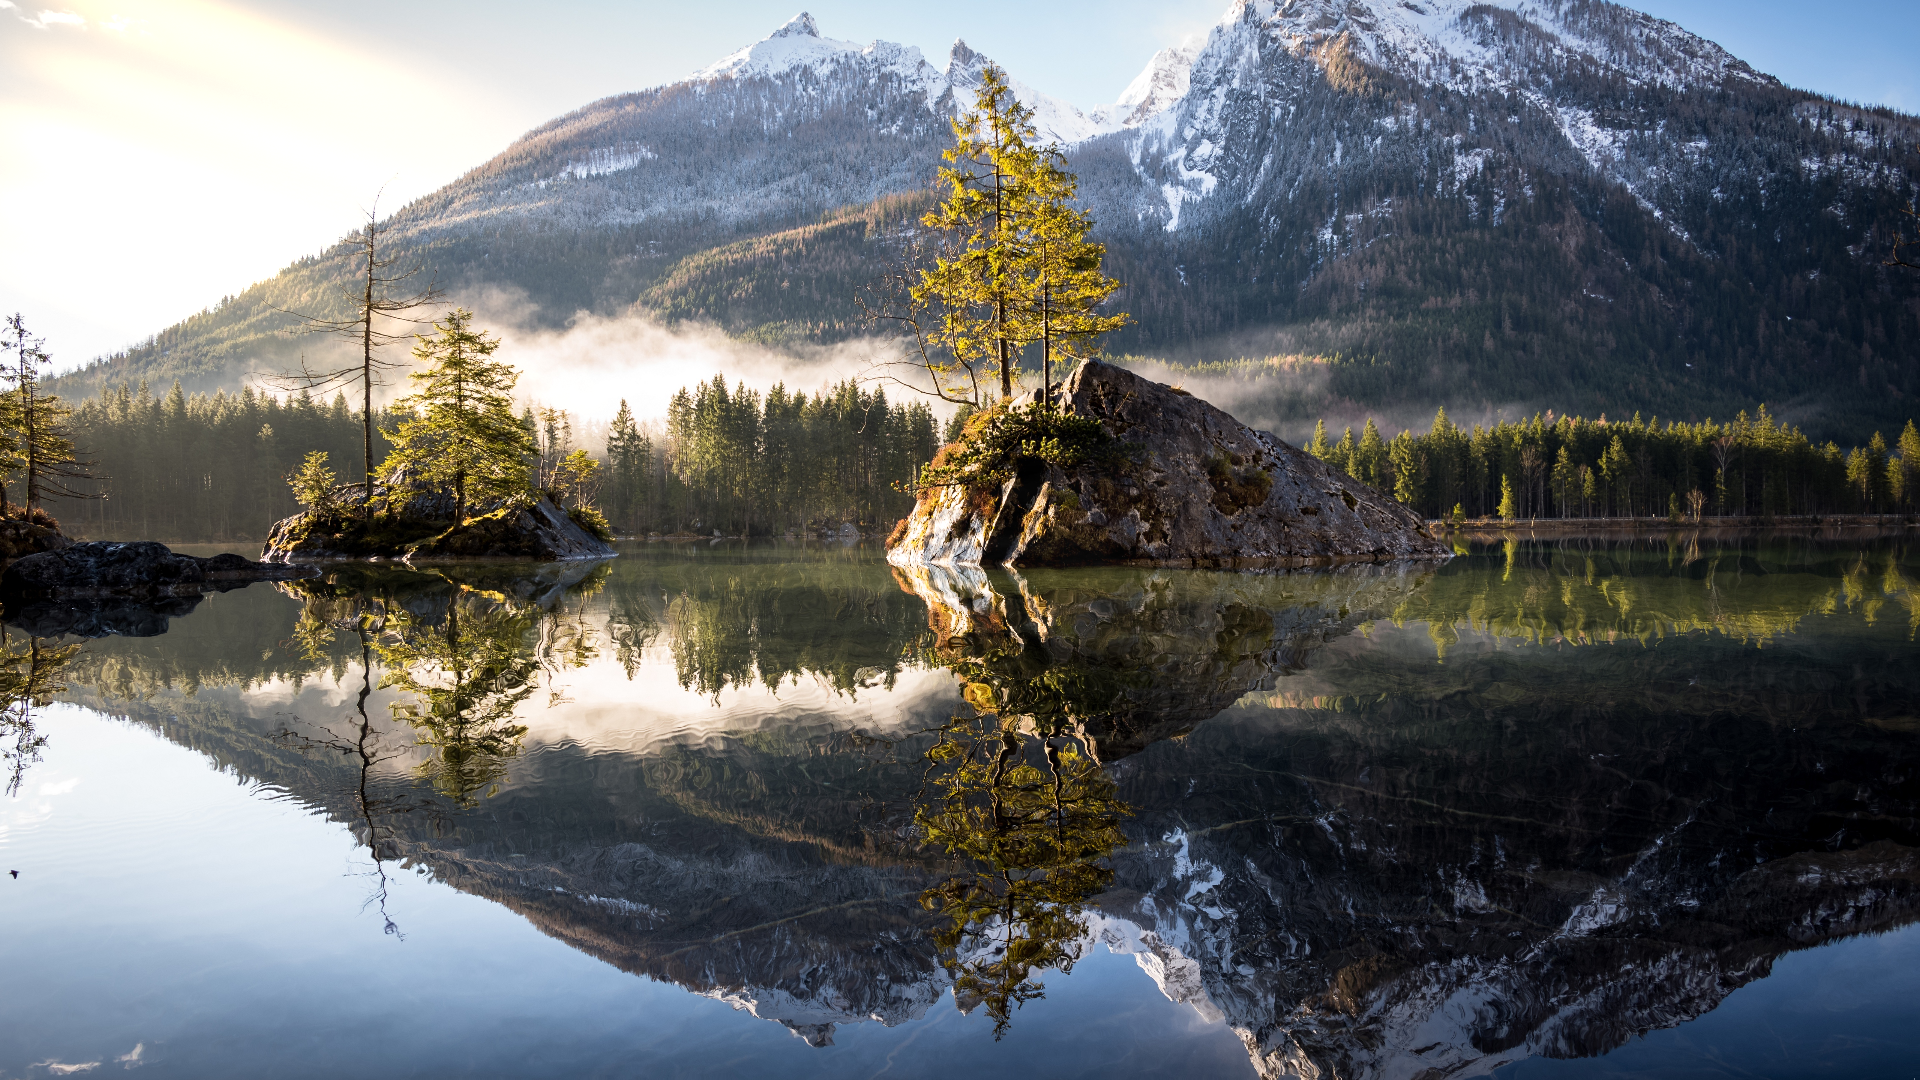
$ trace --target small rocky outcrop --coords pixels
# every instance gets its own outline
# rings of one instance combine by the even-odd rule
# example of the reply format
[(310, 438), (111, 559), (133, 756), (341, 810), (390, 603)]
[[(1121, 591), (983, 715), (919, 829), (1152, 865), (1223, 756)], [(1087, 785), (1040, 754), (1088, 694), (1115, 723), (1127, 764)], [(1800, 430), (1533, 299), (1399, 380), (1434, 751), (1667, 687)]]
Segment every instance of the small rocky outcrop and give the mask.
[(0, 562), (7, 561), (43, 552), (58, 550), (66, 547), (73, 542), (55, 529), (23, 520), (0, 520)]
[(0, 598), (10, 604), (52, 599), (73, 600), (140, 598), (195, 595), (265, 580), (287, 580), (317, 573), (311, 566), (259, 564), (232, 553), (203, 558), (180, 554), (157, 542), (92, 542), (73, 543), (57, 550), (26, 556), (11, 563), (0, 576)]
[(263, 548), (263, 561), (282, 562), (298, 559), (457, 559), (476, 558), (548, 561), (607, 558), (617, 554), (610, 544), (591, 533), (547, 497), (510, 499), (477, 508), (481, 511), (455, 524), (453, 496), (428, 486), (390, 477), (388, 483), (374, 486), (375, 509), (370, 521), (361, 516), (357, 503), (361, 488), (349, 485), (336, 490), (335, 509), (303, 512), (275, 523)]
[(1059, 391), (1064, 409), (1097, 420), (1128, 450), (1069, 470), (1034, 461), (995, 491), (950, 487), (925, 491), (887, 556), (896, 565), (999, 565), (1029, 567), (1103, 563), (1199, 567), (1305, 566), (1360, 561), (1446, 558), (1450, 549), (1428, 533), (1418, 514), (1272, 435), (1248, 428), (1226, 413), (1183, 392), (1104, 363), (1085, 362)]

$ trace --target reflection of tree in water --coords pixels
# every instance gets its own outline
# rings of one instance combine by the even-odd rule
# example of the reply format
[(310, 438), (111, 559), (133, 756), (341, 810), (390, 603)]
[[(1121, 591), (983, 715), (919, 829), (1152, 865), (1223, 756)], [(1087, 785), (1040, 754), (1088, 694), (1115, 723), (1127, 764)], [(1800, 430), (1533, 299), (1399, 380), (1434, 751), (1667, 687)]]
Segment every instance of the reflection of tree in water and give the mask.
[(1424, 623), (1442, 659), (1460, 639), (1462, 629), (1540, 644), (1578, 645), (1629, 640), (1645, 643), (1700, 631), (1764, 645), (1797, 633), (1806, 619), (1843, 612), (1860, 615), (1868, 626), (1889, 618), (1905, 624), (1910, 638), (1920, 633), (1920, 582), (1915, 579), (1908, 547), (1902, 542), (1838, 546), (1803, 538), (1704, 538), (1694, 531), (1628, 540), (1563, 539), (1551, 541), (1506, 539), (1498, 546), (1456, 561), (1435, 575), (1430, 586), (1405, 598), (1387, 617), (1397, 625)]
[(373, 646), (386, 672), (379, 684), (412, 693), (414, 701), (394, 703), (393, 715), (413, 727), (418, 745), (429, 749), (429, 758), (418, 768), (421, 776), (432, 781), (435, 790), (461, 807), (476, 806), (481, 789), (495, 789), (528, 729), (514, 720), (517, 707), (536, 691), (541, 665), (532, 639), (538, 628), (535, 612), (520, 610), (464, 589), (452, 597), (437, 618), (423, 617), (401, 607), (389, 615), (386, 630)]
[(336, 677), (345, 682), (345, 668), (331, 648), (338, 631), (345, 629), (357, 639), (359, 658), (359, 685), (355, 698), (355, 713), (345, 734), (323, 725), (327, 738), (318, 739), (283, 730), (281, 737), (296, 740), (303, 750), (338, 753), (347, 759), (354, 773), (350, 790), (357, 826), (372, 858), (374, 883), (366, 904), (380, 909), (385, 934), (402, 936), (387, 907), (389, 880), (385, 863), (396, 856), (393, 816), (431, 807), (407, 794), (379, 794), (377, 774), (382, 763), (405, 754), (408, 748), (387, 744), (368, 712), (367, 703), (375, 688), (372, 670), (374, 640), (384, 631), (386, 607), (377, 597), (309, 595), (291, 639), (309, 660), (320, 665), (334, 660)]
[(925, 638), (923, 609), (892, 586), (891, 575), (871, 570), (799, 577), (783, 566), (733, 565), (718, 571), (676, 577), (659, 597), (659, 607), (635, 594), (626, 598), (626, 626), (650, 635), (664, 631), (680, 685), (710, 698), (727, 688), (760, 685), (772, 691), (806, 674), (849, 696), (874, 685), (892, 687), (902, 665), (917, 657)]
[(1127, 842), (1118, 822), (1132, 811), (1118, 800), (1114, 783), (1075, 738), (1064, 733), (1070, 714), (1086, 716), (1084, 687), (1058, 669), (1044, 669), (1029, 678), (992, 678), (985, 663), (960, 661), (972, 680), (964, 692), (978, 715), (951, 719), (927, 753), (927, 783), (914, 820), (924, 839), (971, 864), (971, 869), (927, 889), (920, 902), (949, 920), (933, 937), (953, 978), (957, 1002), (984, 1004), (998, 1039), (1010, 1023), (1012, 1010), (1045, 994), (1036, 970), (1070, 971), (1087, 941), (1082, 914), (1088, 900), (1107, 886), (1114, 873), (1101, 861)]
[(68, 689), (61, 681), (62, 674), (80, 651), (80, 644), (54, 645), (34, 636), (19, 646), (0, 637), (0, 757), (4, 758), (8, 776), (6, 790), (8, 795), (18, 795), (27, 768), (38, 761), (48, 739), (36, 729), (34, 710), (49, 703), (55, 695)]

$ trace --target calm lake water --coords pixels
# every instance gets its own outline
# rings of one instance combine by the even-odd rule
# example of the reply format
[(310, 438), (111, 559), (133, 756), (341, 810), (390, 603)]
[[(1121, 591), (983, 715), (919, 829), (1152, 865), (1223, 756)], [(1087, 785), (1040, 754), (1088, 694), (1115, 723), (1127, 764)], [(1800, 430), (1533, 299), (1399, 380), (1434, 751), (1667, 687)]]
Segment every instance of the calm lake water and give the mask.
[(872, 548), (633, 544), (611, 563), (542, 568), (342, 569), (320, 582), (256, 586), (161, 610), (11, 614), (6, 763), (16, 790), (0, 801), (0, 1078), (119, 1073), (158, 1077), (734, 1076), (1915, 1077), (1920, 1064), (1920, 555), (1909, 540), (1760, 536), (1476, 544), (1447, 565), (1272, 574), (1096, 569), (1007, 573), (892, 571)]

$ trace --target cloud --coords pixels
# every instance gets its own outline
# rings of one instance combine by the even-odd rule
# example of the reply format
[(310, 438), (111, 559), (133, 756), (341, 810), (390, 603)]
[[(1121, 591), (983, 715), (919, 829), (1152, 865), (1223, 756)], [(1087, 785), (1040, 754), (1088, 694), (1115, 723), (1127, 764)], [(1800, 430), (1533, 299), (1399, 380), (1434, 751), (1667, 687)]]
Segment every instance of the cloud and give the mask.
[(98, 1068), (101, 1063), (97, 1061), (88, 1063), (72, 1064), (59, 1063), (49, 1060), (33, 1064), (32, 1068), (46, 1068), (52, 1075), (61, 1076), (89, 1071)]
[[(87, 22), (84, 16), (68, 11), (58, 11), (43, 9), (34, 17), (18, 16), (22, 21), (35, 28), (44, 30), (59, 25), (73, 26), (84, 29)], [(8, 9), (14, 6), (8, 3)]]
[(144, 1042), (136, 1044), (132, 1051), (115, 1059), (118, 1062), (123, 1064), (124, 1068), (129, 1069), (138, 1067), (144, 1063)]
[[(685, 325), (670, 328), (641, 314), (605, 317), (581, 313), (564, 330), (526, 329), (532, 307), (516, 292), (490, 288), (456, 298), (476, 312), (476, 324), (497, 333), (503, 341), (496, 358), (511, 363), (521, 372), (517, 394), (542, 405), (563, 408), (589, 423), (609, 421), (624, 398), (639, 421), (663, 418), (674, 392), (723, 375), (730, 386), (741, 382), (761, 393), (777, 383), (810, 396), (841, 380), (869, 381), (874, 372), (875, 356), (884, 350), (874, 342), (859, 340), (831, 346), (802, 346), (790, 353), (730, 338), (713, 327)], [(885, 383), (888, 400), (898, 403), (923, 399), (908, 389)], [(951, 411), (928, 398), (941, 416)]]

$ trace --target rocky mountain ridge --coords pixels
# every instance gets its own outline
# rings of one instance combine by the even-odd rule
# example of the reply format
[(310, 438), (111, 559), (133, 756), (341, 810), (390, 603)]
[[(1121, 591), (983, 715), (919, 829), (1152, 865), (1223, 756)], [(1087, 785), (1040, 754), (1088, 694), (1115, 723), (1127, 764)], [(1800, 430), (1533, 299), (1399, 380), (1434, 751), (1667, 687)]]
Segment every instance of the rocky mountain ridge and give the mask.
[[(1882, 265), (1920, 175), (1915, 119), (1791, 89), (1678, 26), (1599, 0), (1236, 0), (1201, 45), (1161, 50), (1116, 104), (1086, 111), (1020, 86), (1044, 137), (1065, 144), (1135, 325), (1114, 338), (1114, 349), (1191, 360), (1301, 353), (1342, 359), (1308, 368), (1305, 408), (1341, 410), (1440, 400), (1459, 416), (1517, 404), (1571, 410), (1726, 415), (1764, 400), (1791, 421), (1898, 425), (1920, 391), (1920, 281)], [(787, 347), (866, 334), (854, 297), (889, 264), (918, 213), (886, 201), (921, 197), (984, 58), (959, 42), (939, 69), (912, 47), (831, 40), (805, 15), (683, 82), (599, 101), (533, 130), (489, 162), (395, 215), (393, 239), (460, 290), (510, 294), (533, 325), (561, 326), (578, 311), (713, 323), (738, 336)], [(323, 308), (344, 265), (336, 251), (316, 258), (67, 381), (67, 392), (133, 378), (227, 384), (274, 348), (284, 308)], [(720, 261), (725, 282), (697, 270)]]

